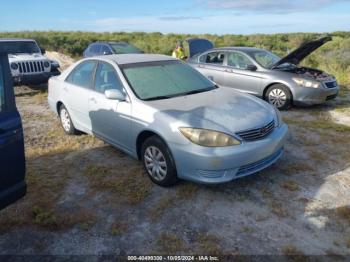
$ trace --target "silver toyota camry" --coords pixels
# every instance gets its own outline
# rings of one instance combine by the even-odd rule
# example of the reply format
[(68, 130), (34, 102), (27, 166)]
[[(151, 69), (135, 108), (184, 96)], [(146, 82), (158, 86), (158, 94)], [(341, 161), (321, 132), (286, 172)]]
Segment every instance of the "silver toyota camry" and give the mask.
[(237, 47), (213, 48), (213, 44), (209, 41), (205, 39), (188, 39), (191, 58), (187, 61), (197, 70), (221, 86), (228, 87), (263, 98), (270, 103), (280, 109), (287, 109), (293, 104), (307, 105), (320, 104), (337, 96), (339, 89), (336, 79), (332, 76), (320, 70), (298, 66), (299, 63), (312, 52), (327, 42), (331, 40), (331, 37), (324, 37), (317, 40), (308, 42), (298, 48), (283, 58), (281, 58), (267, 50), (249, 47)]
[(139, 54), (112, 55), (83, 59), (70, 67), (59, 76), (50, 79), (49, 84), (48, 102), (52, 110), (58, 114), (64, 131), (68, 134), (76, 134), (78, 130), (95, 136), (141, 160), (149, 177), (156, 183), (163, 186), (173, 185), (179, 178), (204, 183), (222, 183), (254, 173), (267, 167), (273, 163), (281, 156), (288, 131), (287, 125), (282, 122), (278, 110), (264, 101), (249, 95), (240, 93), (228, 88), (219, 87), (185, 63), (167, 56)]

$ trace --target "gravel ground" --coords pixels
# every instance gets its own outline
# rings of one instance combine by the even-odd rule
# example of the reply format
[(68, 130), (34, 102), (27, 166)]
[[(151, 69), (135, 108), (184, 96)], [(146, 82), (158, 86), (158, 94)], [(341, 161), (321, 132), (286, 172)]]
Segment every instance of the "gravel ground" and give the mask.
[(0, 212), (0, 254), (52, 254), (56, 255), (147, 254), (237, 254), (253, 255), (265, 254), (350, 255), (350, 101), (350, 91), (344, 91), (336, 101), (310, 108), (295, 108), (282, 114), (290, 128), (290, 134), (284, 155), (276, 164), (257, 174), (221, 185), (207, 186), (183, 182), (172, 188), (162, 188), (150, 183), (139, 162), (93, 137), (84, 134), (74, 137), (66, 136), (61, 129), (57, 117), (49, 110), (46, 100), (47, 92), (19, 86), (16, 90), (17, 105), (22, 117), (25, 137), (28, 191), (26, 197), (8, 208)]

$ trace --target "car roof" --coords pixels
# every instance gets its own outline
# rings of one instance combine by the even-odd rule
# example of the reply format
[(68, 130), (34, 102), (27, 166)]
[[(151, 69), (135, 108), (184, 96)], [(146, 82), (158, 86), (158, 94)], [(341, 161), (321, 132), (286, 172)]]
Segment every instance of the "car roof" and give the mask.
[(35, 40), (33, 39), (17, 38), (0, 38), (0, 42), (14, 42), (23, 41), (27, 41), (25, 42), (30, 41), (35, 42)]
[(97, 56), (89, 58), (90, 59), (95, 59), (107, 61), (111, 61), (116, 63), (119, 65), (148, 62), (165, 61), (174, 60), (174, 61), (178, 60), (172, 57), (164, 55), (156, 54), (114, 54), (110, 55)]
[(256, 51), (264, 51), (264, 49), (257, 48), (253, 47), (221, 47), (219, 48), (215, 48), (211, 50), (214, 51), (239, 51), (243, 52)]

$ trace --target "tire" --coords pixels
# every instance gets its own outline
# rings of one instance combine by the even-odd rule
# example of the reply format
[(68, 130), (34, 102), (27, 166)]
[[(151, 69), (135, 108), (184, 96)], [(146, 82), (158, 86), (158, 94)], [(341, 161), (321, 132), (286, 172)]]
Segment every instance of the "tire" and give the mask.
[(78, 133), (78, 132), (75, 128), (72, 121), (67, 109), (66, 108), (63, 104), (60, 106), (59, 113), (59, 114), (61, 125), (66, 134), (71, 135), (77, 135)]
[(291, 107), (292, 103), (292, 95), (289, 89), (289, 88), (282, 84), (274, 84), (267, 89), (265, 96), (265, 100), (269, 103), (273, 105), (280, 110), (286, 110)]
[(145, 141), (142, 146), (141, 150), (142, 162), (146, 172), (150, 178), (154, 183), (164, 187), (174, 186), (178, 181), (175, 163), (172, 156), (170, 151), (167, 146), (160, 138), (156, 136), (152, 136)]

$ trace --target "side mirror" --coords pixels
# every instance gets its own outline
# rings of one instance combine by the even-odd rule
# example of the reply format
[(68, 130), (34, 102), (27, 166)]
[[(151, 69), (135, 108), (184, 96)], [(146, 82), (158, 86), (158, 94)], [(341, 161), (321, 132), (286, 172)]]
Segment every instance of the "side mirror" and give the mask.
[(257, 67), (255, 65), (251, 64), (247, 66), (247, 70), (254, 71), (258, 70), (257, 69)]
[(105, 91), (105, 97), (108, 99), (121, 101), (125, 101), (125, 96), (120, 90), (116, 89), (110, 89)]
[(45, 54), (46, 52), (47, 51), (43, 48), (40, 48), (42, 54)]

